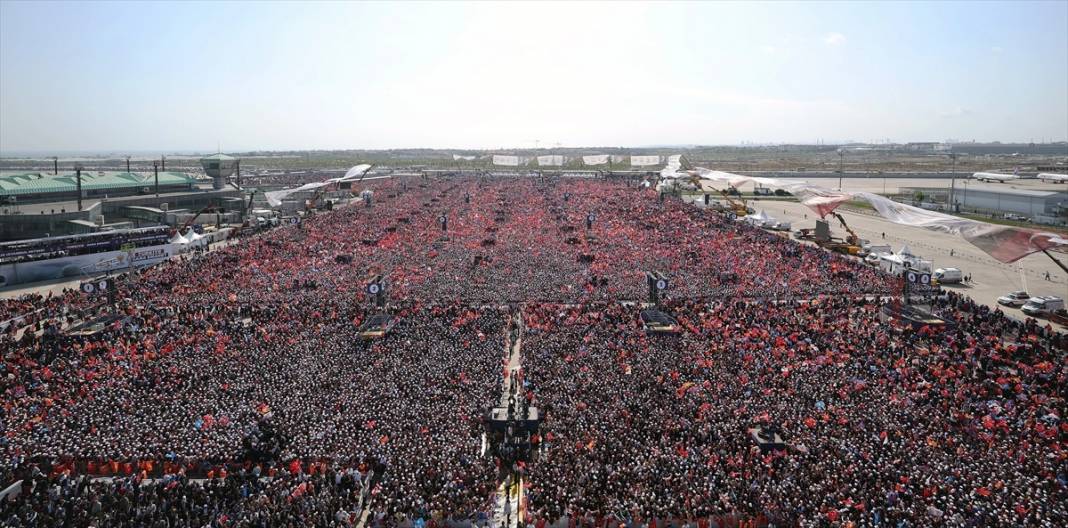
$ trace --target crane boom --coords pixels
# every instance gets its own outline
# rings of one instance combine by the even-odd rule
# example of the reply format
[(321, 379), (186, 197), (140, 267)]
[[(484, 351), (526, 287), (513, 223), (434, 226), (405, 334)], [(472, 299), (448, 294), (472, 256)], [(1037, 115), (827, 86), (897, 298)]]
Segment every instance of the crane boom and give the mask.
[(851, 229), (841, 214), (836, 212), (831, 212), (838, 220), (843, 228), (849, 233), (849, 237), (847, 239), (847, 243), (854, 245), (859, 246), (860, 239), (858, 235)]
[(732, 198), (727, 190), (719, 190), (719, 192), (731, 206), (737, 216), (744, 216), (749, 214), (748, 207), (744, 200), (740, 203)]

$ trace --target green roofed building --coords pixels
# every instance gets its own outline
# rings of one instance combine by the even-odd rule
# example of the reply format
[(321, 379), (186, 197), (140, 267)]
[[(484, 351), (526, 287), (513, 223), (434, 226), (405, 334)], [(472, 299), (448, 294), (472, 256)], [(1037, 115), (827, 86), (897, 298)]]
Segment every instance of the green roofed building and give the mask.
[[(28, 172), (24, 173), (0, 173), (0, 203), (7, 204), (77, 200), (77, 175), (72, 172), (55, 175), (39, 172)], [(156, 181), (153, 173), (140, 173), (105, 171), (83, 171), (81, 176), (82, 198), (97, 198), (127, 196), (156, 193)], [(178, 172), (161, 172), (158, 177), (159, 193), (192, 191), (198, 183), (197, 179), (187, 174)]]

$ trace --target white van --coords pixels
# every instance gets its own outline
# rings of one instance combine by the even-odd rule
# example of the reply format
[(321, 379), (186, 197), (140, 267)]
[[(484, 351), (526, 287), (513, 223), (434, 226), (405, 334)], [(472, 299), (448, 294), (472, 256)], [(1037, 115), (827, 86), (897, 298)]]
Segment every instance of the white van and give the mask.
[(932, 277), (937, 280), (939, 284), (953, 284), (962, 282), (963, 276), (961, 270), (954, 268), (937, 268)]
[(1028, 300), (1026, 304), (1022, 307), (1022, 311), (1029, 316), (1047, 316), (1055, 312), (1056, 310), (1063, 309), (1065, 305), (1063, 299), (1053, 296), (1037, 296)]

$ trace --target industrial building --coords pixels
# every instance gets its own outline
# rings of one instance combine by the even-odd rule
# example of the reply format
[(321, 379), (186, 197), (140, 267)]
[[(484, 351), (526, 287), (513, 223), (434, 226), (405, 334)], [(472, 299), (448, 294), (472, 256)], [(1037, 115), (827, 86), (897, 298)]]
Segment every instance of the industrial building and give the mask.
[(951, 194), (959, 212), (1017, 214), (1042, 224), (1060, 225), (1065, 224), (1068, 219), (1065, 215), (1068, 210), (1068, 192), (1058, 191), (1016, 189), (1008, 187), (1002, 188), (992, 186), (971, 184), (960, 181), (953, 190), (946, 187), (901, 187), (898, 199), (904, 203), (917, 204), (938, 204), (944, 206), (949, 203)]
[[(198, 183), (197, 179), (184, 173), (174, 172), (161, 172), (157, 175), (153, 173), (142, 174), (129, 172), (80, 171), (82, 199), (154, 194), (158, 192), (191, 191)], [(0, 203), (5, 205), (76, 200), (78, 187), (78, 172), (73, 172), (58, 174), (50, 174), (37, 172), (25, 173), (0, 173)]]
[(239, 165), (239, 159), (223, 154), (216, 154), (200, 160), (211, 180), (196, 178), (186, 173), (154, 171), (147, 173), (90, 171), (83, 170), (56, 174), (33, 172), (0, 174), (0, 241), (90, 233), (97, 231), (181, 223), (208, 206), (220, 207), (226, 212), (210, 214), (210, 222), (231, 223), (241, 221), (247, 199), (243, 190), (228, 181)]

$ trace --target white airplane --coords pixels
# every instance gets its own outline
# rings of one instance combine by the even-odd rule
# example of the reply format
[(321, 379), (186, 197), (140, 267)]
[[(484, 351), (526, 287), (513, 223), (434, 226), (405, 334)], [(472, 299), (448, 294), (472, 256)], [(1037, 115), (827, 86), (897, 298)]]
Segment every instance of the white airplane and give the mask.
[(980, 181), (995, 182), (999, 182), (1004, 183), (1013, 180), (1019, 180), (1018, 169), (1012, 174), (1008, 174), (991, 172), (978, 172), (973, 174), (972, 178)]
[(1068, 182), (1068, 174), (1045, 173), (1041, 173), (1037, 175), (1038, 179), (1044, 182), (1059, 183), (1063, 183)]

